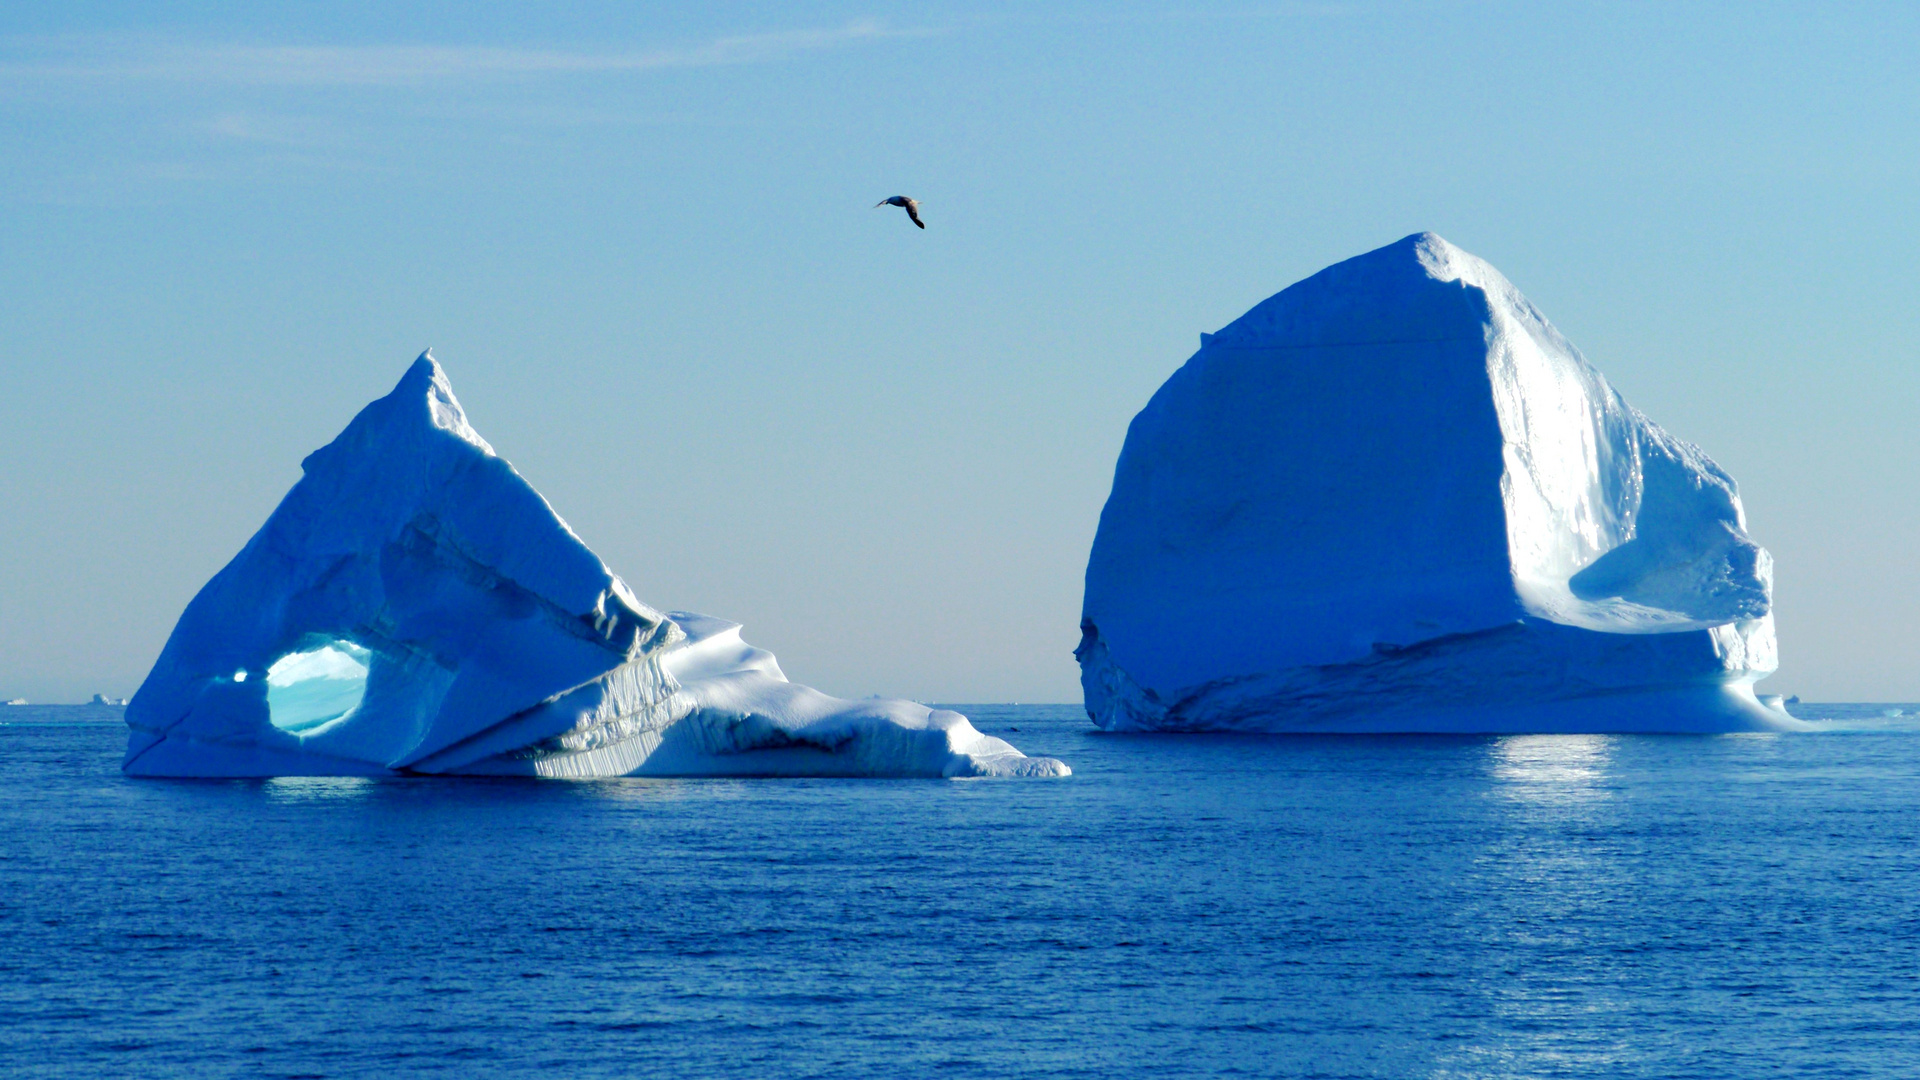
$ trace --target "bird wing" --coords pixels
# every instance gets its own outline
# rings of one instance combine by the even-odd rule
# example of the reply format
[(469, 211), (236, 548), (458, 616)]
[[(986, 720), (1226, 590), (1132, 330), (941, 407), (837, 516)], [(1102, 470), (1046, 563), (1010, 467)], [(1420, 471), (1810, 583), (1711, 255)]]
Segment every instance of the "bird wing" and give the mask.
[(910, 218), (915, 225), (923, 229), (925, 226), (918, 213), (918, 202), (908, 198), (905, 203), (905, 208)]

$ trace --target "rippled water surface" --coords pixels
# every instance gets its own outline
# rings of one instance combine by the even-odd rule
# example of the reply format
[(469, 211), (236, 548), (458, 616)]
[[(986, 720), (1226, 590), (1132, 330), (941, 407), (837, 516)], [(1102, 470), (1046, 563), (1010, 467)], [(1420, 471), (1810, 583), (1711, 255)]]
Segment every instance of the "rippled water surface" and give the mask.
[(120, 777), (118, 710), (7, 708), (0, 735), (0, 1070), (32, 1076), (928, 1076), (1703, 1077), (1920, 1075), (1920, 724), (1883, 706), (1802, 706), (1838, 730), (1809, 735), (1702, 737), (1142, 737), (1093, 734), (1075, 707), (964, 707), (982, 728), (1074, 766), (1067, 781), (131, 781)]

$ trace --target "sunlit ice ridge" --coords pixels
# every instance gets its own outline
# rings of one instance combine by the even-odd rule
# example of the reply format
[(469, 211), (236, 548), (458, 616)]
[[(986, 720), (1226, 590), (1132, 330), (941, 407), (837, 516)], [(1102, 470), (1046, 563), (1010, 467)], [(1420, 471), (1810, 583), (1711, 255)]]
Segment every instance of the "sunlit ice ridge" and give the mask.
[(1751, 540), (1735, 482), (1698, 447), (1670, 435), (1636, 409), (1491, 265), (1425, 232), (1330, 267), (1266, 300), (1214, 335), (1165, 383), (1131, 423), (1088, 562), (1079, 657), (1087, 712), (1098, 726), (1118, 730), (1595, 732), (1781, 730), (1803, 726), (1752, 686), (1777, 667), (1770, 555)]

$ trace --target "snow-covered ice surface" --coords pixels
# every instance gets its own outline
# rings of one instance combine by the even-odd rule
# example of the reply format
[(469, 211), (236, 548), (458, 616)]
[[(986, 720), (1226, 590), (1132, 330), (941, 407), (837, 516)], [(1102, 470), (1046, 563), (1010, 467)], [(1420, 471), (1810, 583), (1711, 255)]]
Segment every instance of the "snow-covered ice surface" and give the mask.
[(305, 459), (304, 475), (249, 544), (189, 603), (154, 668), (127, 707), (126, 773), (148, 777), (441, 774), (595, 777), (627, 775), (1064, 776), (1070, 770), (1056, 759), (1027, 757), (1003, 740), (983, 735), (958, 713), (898, 700), (843, 701), (787, 681), (771, 654), (743, 642), (739, 625), (690, 613), (661, 614), (640, 602), (549, 506), (470, 426), (437, 362), (423, 353), (391, 394), (368, 405), (333, 442)]
[(1333, 266), (1265, 301), (1203, 343), (1131, 423), (1087, 568), (1080, 660), (1087, 712), (1100, 727), (1116, 730), (1607, 732), (1791, 729), (1800, 723), (1751, 687), (1776, 667), (1769, 554), (1750, 540), (1735, 483), (1697, 447), (1671, 436), (1626, 402), (1533, 305), (1490, 265), (1427, 232)]

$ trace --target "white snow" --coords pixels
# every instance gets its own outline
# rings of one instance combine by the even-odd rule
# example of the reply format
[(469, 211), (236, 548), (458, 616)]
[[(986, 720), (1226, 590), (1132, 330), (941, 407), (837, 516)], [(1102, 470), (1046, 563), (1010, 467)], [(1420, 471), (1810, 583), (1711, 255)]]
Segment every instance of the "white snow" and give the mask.
[(438, 363), (423, 353), (391, 394), (367, 406), (332, 443), (306, 458), (303, 477), (250, 542), (191, 602), (128, 710), (127, 773), (150, 776), (374, 775), (416, 773), (586, 777), (623, 775), (1064, 776), (1067, 766), (981, 734), (959, 713), (893, 700), (843, 701), (786, 681), (772, 655), (743, 642), (739, 625), (683, 612), (665, 616), (643, 604), (471, 427)]
[(1776, 667), (1769, 555), (1750, 540), (1735, 483), (1699, 449), (1669, 435), (1624, 400), (1496, 269), (1431, 234), (1420, 234), (1332, 267), (1268, 299), (1203, 343), (1132, 422), (1088, 565), (1080, 661), (1088, 711), (1098, 725), (1112, 729), (1413, 730), (1715, 730), (1793, 727), (1795, 720), (1756, 699), (1751, 684)]

